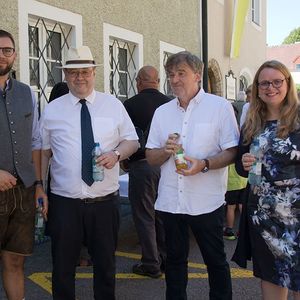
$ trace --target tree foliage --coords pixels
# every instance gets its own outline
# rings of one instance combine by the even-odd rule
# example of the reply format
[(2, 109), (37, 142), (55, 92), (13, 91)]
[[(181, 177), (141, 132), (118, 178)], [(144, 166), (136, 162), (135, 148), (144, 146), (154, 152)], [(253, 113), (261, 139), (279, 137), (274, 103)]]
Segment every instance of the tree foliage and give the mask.
[(296, 42), (300, 42), (300, 27), (297, 28), (291, 31), (287, 37), (285, 38), (282, 44), (292, 44)]

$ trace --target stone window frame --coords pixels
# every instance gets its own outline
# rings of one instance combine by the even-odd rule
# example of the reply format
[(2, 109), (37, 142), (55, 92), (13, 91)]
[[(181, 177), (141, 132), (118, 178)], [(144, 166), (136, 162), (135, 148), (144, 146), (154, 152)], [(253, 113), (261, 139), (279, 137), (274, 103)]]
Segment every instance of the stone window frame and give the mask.
[(261, 26), (261, 15), (262, 9), (261, 4), (261, 0), (251, 0), (251, 20), (253, 25), (256, 26), (260, 28)]
[(185, 48), (169, 43), (162, 41), (160, 41), (160, 64), (159, 68), (160, 76), (160, 91), (165, 94), (169, 94), (170, 93), (170, 89), (165, 87), (168, 86), (167, 82), (167, 78), (164, 67), (166, 60), (169, 55), (177, 53), (181, 51), (185, 51)]
[(131, 31), (124, 28), (107, 23), (103, 23), (103, 50), (104, 84), (104, 92), (111, 93), (110, 79), (112, 70), (111, 66), (110, 51), (113, 40), (114, 41), (122, 43), (126, 43), (129, 45), (134, 45), (135, 47), (134, 53), (131, 53), (132, 57), (131, 58), (134, 62), (134, 68), (130, 70), (130, 89), (128, 92), (128, 97), (135, 95), (135, 90), (132, 86), (135, 79), (138, 71), (143, 65), (143, 35), (136, 32)]
[[(78, 14), (46, 4), (33, 0), (18, 0), (19, 12), (19, 51), (18, 53), (19, 59), (20, 81), (30, 85), (29, 51), (29, 47), (28, 26), (35, 18), (40, 18), (44, 19), (48, 23), (54, 22), (64, 24), (73, 28), (69, 38), (69, 45), (73, 47), (77, 47), (82, 44), (82, 16)], [(41, 103), (43, 108), (43, 106), (47, 101), (46, 97), (42, 97)], [(62, 53), (62, 58), (64, 57), (65, 53)], [(47, 94), (51, 92), (47, 90)]]

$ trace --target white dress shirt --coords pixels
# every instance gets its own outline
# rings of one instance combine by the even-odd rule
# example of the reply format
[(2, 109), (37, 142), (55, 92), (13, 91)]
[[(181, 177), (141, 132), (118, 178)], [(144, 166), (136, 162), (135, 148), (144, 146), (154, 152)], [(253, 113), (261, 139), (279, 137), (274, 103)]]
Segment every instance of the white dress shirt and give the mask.
[[(239, 135), (238, 127), (231, 103), (225, 99), (211, 94), (207, 94), (201, 89), (197, 95), (190, 102), (186, 110), (179, 106), (179, 102), (177, 98), (159, 107), (154, 114), (146, 147), (150, 149), (164, 147), (169, 134), (174, 133), (179, 133), (182, 145), (185, 151), (186, 155), (199, 159), (204, 159), (215, 155), (224, 150), (238, 145)], [(199, 173), (192, 176), (183, 176), (176, 173), (175, 168), (174, 158), (170, 157), (161, 167), (161, 178), (159, 184), (158, 196), (155, 206), (156, 210), (174, 213), (179, 213), (193, 215), (197, 215), (212, 212), (223, 204), (227, 185), (227, 167), (214, 170), (210, 170), (206, 173)]]
[[(81, 123), (80, 119), (81, 111), (81, 105), (78, 99), (70, 93), (56, 99), (47, 105), (41, 119), (42, 150), (51, 149), (53, 154), (51, 162), (51, 191), (55, 194), (72, 198), (93, 198), (109, 194), (119, 189), (119, 166), (118, 162), (112, 169), (105, 169), (104, 180), (100, 182), (95, 182), (90, 187), (83, 182), (81, 178)], [(95, 142), (99, 142), (101, 149), (105, 152), (111, 151), (118, 146), (121, 141), (126, 140), (137, 140), (136, 131), (123, 105), (118, 99), (111, 95), (94, 91), (85, 99), (91, 116), (94, 138)]]

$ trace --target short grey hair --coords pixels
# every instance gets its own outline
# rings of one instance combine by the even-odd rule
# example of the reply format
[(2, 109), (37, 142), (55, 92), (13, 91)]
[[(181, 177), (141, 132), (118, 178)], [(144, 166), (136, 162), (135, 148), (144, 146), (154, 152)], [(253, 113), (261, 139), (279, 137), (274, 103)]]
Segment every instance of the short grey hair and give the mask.
[(195, 55), (187, 51), (181, 51), (168, 57), (164, 67), (167, 74), (175, 67), (182, 63), (185, 63), (196, 73), (202, 74), (204, 64), (203, 63), (198, 56)]

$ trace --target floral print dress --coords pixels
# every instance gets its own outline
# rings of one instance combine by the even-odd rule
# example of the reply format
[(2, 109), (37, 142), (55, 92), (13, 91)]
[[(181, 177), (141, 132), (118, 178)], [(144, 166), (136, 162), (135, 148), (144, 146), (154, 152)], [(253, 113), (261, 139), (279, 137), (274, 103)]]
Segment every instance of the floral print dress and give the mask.
[[(250, 236), (254, 275), (264, 280), (295, 291), (300, 291), (300, 130), (290, 133), (287, 138), (281, 139), (276, 137), (277, 121), (268, 121), (264, 131), (256, 137), (263, 152), (262, 183), (256, 186), (251, 186), (247, 209), (249, 230)], [(244, 152), (249, 152), (249, 145), (247, 150), (245, 146)]]

